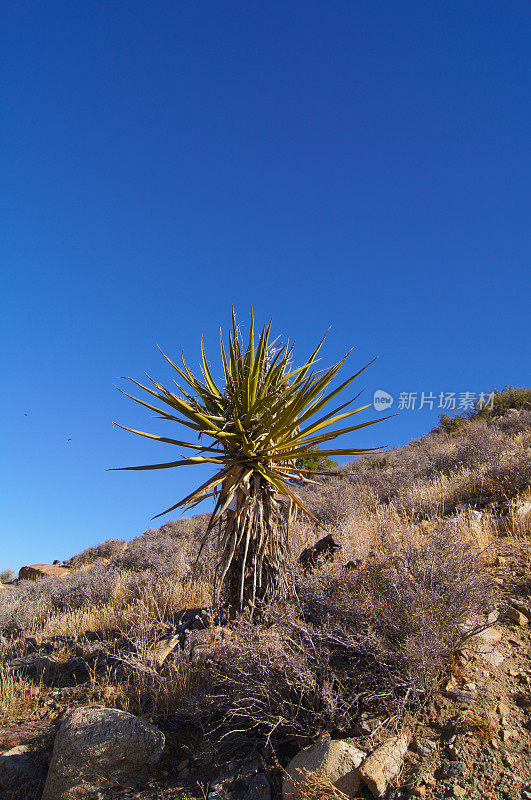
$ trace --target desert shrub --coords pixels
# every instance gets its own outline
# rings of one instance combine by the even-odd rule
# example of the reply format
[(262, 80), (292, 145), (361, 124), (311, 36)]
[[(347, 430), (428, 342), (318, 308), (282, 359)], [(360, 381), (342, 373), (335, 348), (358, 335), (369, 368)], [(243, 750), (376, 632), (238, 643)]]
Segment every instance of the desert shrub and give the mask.
[(104, 563), (95, 565), (91, 570), (75, 572), (59, 580), (53, 581), (46, 585), (41, 582), (42, 591), (51, 610), (70, 610), (90, 606), (102, 605), (117, 600), (117, 588), (122, 598), (126, 598), (132, 595), (138, 582), (134, 580), (133, 576), (119, 570), (113, 565)]
[[(186, 559), (190, 559), (199, 548), (199, 544), (205, 531), (208, 515), (195, 515), (194, 517), (168, 521), (156, 529), (149, 528), (146, 532), (132, 539), (128, 544), (123, 539), (109, 539), (74, 556), (65, 562), (67, 566), (76, 569), (93, 565), (102, 560), (110, 560), (115, 567), (140, 572), (147, 569), (162, 570), (165, 574), (183, 571)], [(210, 557), (213, 553), (206, 551), (202, 556)]]
[(511, 409), (503, 416), (492, 419), (489, 424), (492, 429), (497, 428), (508, 435), (515, 436), (520, 433), (527, 433), (531, 432), (531, 409), (525, 409), (519, 410)]
[(134, 571), (152, 570), (164, 575), (174, 574), (182, 577), (187, 574), (202, 575), (209, 572), (215, 550), (215, 537), (211, 539), (202, 550), (198, 565), (195, 563), (206, 528), (209, 515), (197, 515), (190, 519), (184, 518), (176, 521), (170, 520), (158, 529), (148, 529), (144, 534), (131, 540), (126, 548), (113, 559), (112, 563), (119, 568)]
[(357, 508), (360, 506), (360, 493), (356, 491), (356, 487), (349, 479), (339, 478), (333, 478), (322, 481), (317, 485), (302, 487), (297, 491), (306, 506), (319, 521), (322, 525), (337, 525)]
[(488, 466), (485, 472), (485, 481), (492, 496), (499, 500), (513, 498), (525, 492), (531, 485), (531, 448), (525, 448), (509, 453), (502, 459)]
[(0, 583), (7, 583), (13, 580), (15, 576), (13, 570), (9, 569), (6, 569), (0, 572)]
[(234, 627), (232, 639), (211, 664), (209, 682), (186, 708), (189, 714), (198, 715), (209, 731), (216, 731), (232, 744), (245, 747), (248, 738), (270, 740), (296, 739), (299, 745), (311, 741), (322, 728), (344, 733), (352, 729), (361, 712), (369, 708), (387, 717), (405, 712), (428, 700), (453, 653), (463, 644), (462, 623), (477, 616), (479, 624), (485, 621), (491, 606), (493, 590), (481, 557), (454, 535), (453, 526), (441, 525), (432, 536), (419, 542), (407, 535), (387, 545), (382, 558), (368, 558), (358, 571), (326, 570), (309, 578), (300, 577), (295, 598), (290, 603), (267, 607), (257, 625), (241, 618)]
[[(337, 462), (326, 456), (320, 455), (320, 452), (322, 448), (316, 447), (315, 450), (316, 455), (312, 456), (296, 458), (295, 465), (298, 469), (309, 470), (305, 477), (312, 479), (318, 476), (314, 473), (327, 472), (332, 472), (337, 471), (339, 466)], [(292, 482), (298, 485), (303, 485), (304, 481), (302, 480), (295, 480)]]
[[(507, 386), (502, 390), (494, 389), (492, 401), (489, 405), (476, 403), (473, 408), (461, 414), (456, 413), (452, 415), (440, 414), (439, 427), (447, 433), (454, 433), (466, 426), (470, 420), (489, 420), (502, 417), (512, 410), (531, 410), (531, 388)], [(484, 394), (488, 396), (488, 392)]]
[[(43, 593), (40, 583), (24, 581), (18, 585), (0, 593), (0, 634), (11, 634), (20, 633), (31, 628), (33, 624), (37, 623), (45, 617), (49, 606), (46, 597), (46, 587)], [(43, 579), (42, 583), (50, 584), (57, 579)]]
[(326, 525), (334, 526), (341, 525), (349, 517), (362, 515), (367, 511), (375, 511), (379, 504), (393, 504), (400, 506), (405, 513), (417, 513), (420, 506), (425, 514), (452, 513), (458, 503), (474, 503), (479, 495), (493, 501), (507, 500), (522, 492), (530, 483), (529, 463), (531, 439), (531, 412), (524, 407), (489, 419), (477, 417), (467, 421), (456, 433), (450, 434), (438, 428), (402, 447), (390, 450), (382, 454), (364, 457), (342, 467), (343, 478), (328, 480), (318, 487), (310, 487), (300, 490), (313, 513)]
[[(10, 589), (8, 593), (4, 592), (0, 593), (0, 632), (10, 634), (17, 634), (32, 630), (41, 623), (52, 610), (58, 608), (65, 608), (71, 601), (74, 607), (81, 605), (80, 597), (83, 591), (78, 584), (93, 582), (90, 573), (79, 573), (62, 579), (50, 577), (35, 582), (23, 581), (17, 586)], [(84, 595), (88, 597), (89, 593), (85, 590)]]
[(476, 467), (481, 464), (498, 460), (508, 446), (507, 436), (495, 428), (488, 429), (487, 424), (483, 421), (478, 421), (469, 424), (459, 437), (451, 437), (445, 448), (441, 447), (439, 452), (435, 452), (432, 457), (432, 474), (441, 473), (447, 474), (456, 469), (463, 467)]
[(161, 534), (154, 535), (148, 533), (142, 537), (138, 537), (129, 544), (128, 548), (121, 553), (113, 560), (113, 564), (121, 569), (139, 572), (146, 570), (151, 570), (163, 575), (174, 573), (184, 574), (188, 566), (188, 559), (189, 555), (188, 548), (182, 542), (167, 535)]
[(126, 546), (125, 540), (119, 539), (109, 539), (95, 546), (87, 548), (81, 553), (74, 556), (65, 562), (67, 566), (78, 569), (83, 566), (91, 565), (101, 559), (109, 559), (122, 551)]
[(149, 570), (130, 572), (122, 570), (109, 563), (96, 564), (92, 569), (73, 572), (61, 578), (49, 577), (35, 582), (25, 581), (5, 592), (0, 593), (0, 632), (13, 634), (36, 630), (53, 613), (70, 611), (86, 608), (99, 608), (111, 603), (117, 610), (142, 595), (146, 587), (153, 584), (153, 571)]

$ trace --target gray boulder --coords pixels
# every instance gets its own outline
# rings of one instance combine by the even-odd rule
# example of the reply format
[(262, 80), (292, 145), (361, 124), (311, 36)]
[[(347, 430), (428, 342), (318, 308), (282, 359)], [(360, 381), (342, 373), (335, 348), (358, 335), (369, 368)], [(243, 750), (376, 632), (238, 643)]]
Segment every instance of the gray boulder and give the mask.
[(322, 734), (315, 743), (299, 752), (288, 765), (282, 785), (282, 792), (284, 800), (302, 800), (307, 793), (305, 785), (311, 778), (333, 785), (349, 798), (355, 798), (361, 785), (361, 780), (357, 769), (367, 755), (345, 740), (331, 740), (329, 734)]
[(161, 759), (165, 741), (164, 736), (156, 727), (126, 712), (102, 707), (81, 707), (68, 712), (63, 719), (55, 739), (54, 747), (42, 800), (95, 800), (101, 791), (119, 785), (133, 787), (146, 783), (152, 770)]

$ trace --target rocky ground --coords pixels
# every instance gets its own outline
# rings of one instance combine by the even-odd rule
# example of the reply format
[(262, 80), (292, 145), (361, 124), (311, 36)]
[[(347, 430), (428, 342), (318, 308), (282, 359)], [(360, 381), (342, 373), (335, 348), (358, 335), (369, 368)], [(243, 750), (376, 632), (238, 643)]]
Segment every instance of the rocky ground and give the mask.
[(440, 693), (435, 696), (418, 720), (414, 736), (420, 745), (408, 752), (402, 779), (412, 786), (412, 796), (440, 798), (445, 797), (502, 800), (531, 799), (531, 624), (531, 552), (527, 542), (500, 539), (499, 554), (494, 563), (497, 579), (501, 586), (501, 599), (509, 604), (513, 600), (527, 610), (525, 615), (509, 610), (508, 614), (469, 645), (452, 668), (452, 675)]
[[(491, 618), (492, 625), (461, 650), (438, 691), (423, 710), (407, 723), (406, 730), (410, 743), (397, 775), (389, 781), (388, 797), (462, 798), (502, 800), (531, 800), (531, 553), (528, 539), (500, 538), (490, 566), (500, 588), (499, 614)], [(298, 750), (291, 743), (273, 753), (259, 749), (244, 762), (227, 759), (226, 750), (218, 750), (214, 741), (205, 739), (200, 730), (184, 726), (174, 716), (144, 717), (145, 728), (123, 733), (123, 712), (111, 710), (109, 719), (96, 720), (97, 735), (128, 743), (124, 750), (107, 752), (123, 766), (123, 773), (115, 771), (115, 785), (101, 785), (94, 796), (108, 799), (194, 797), (209, 800), (267, 800), (282, 796), (282, 776)], [(66, 642), (65, 637), (31, 638), (10, 651), (8, 642), (4, 644), (9, 675), (25, 677), (29, 713), (0, 727), (0, 800), (41, 800), (47, 771), (57, 772), (60, 759), (56, 754), (49, 770), (54, 739), (68, 708), (106, 701), (97, 694), (98, 675), (120, 670), (124, 644), (118, 631), (114, 640), (98, 641), (97, 635)], [(365, 755), (390, 737), (389, 724), (382, 728), (379, 719), (366, 714), (348, 743)], [(138, 743), (153, 740), (162, 751), (152, 724), (165, 735), (164, 754), (154, 770), (147, 789), (134, 791), (135, 775), (150, 758)], [(351, 797), (369, 798), (373, 796), (365, 783), (348, 791)], [(49, 780), (44, 798), (54, 800), (68, 796), (61, 794)], [(66, 740), (67, 761), (77, 746)], [(88, 761), (95, 743), (85, 740)], [(328, 793), (322, 786), (315, 794)], [(309, 797), (309, 789), (298, 796)]]

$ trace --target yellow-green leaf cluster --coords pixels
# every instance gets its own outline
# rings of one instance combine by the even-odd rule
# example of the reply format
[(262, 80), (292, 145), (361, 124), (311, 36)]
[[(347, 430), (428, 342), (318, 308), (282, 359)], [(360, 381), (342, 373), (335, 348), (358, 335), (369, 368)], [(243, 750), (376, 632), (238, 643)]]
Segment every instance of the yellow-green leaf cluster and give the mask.
[(324, 411), (369, 365), (356, 372), (334, 389), (329, 388), (349, 354), (327, 369), (316, 370), (318, 355), (326, 338), (326, 334), (303, 365), (295, 369), (292, 363), (293, 347), (270, 340), (271, 322), (262, 329), (257, 342), (252, 312), (248, 340), (245, 347), (233, 311), (227, 349), (220, 333), (221, 363), (224, 382), (217, 382), (212, 373), (201, 341), (200, 377), (195, 376), (183, 357), (181, 366), (160, 351), (176, 373), (180, 382), (174, 381), (177, 392), (166, 388), (148, 376), (150, 386), (128, 379), (149, 396), (145, 400), (120, 390), (134, 401), (155, 412), (158, 418), (180, 423), (196, 433), (199, 443), (179, 440), (119, 426), (138, 435), (196, 452), (170, 462), (123, 468), (133, 470), (148, 470), (207, 464), (217, 465), (219, 469), (215, 474), (190, 494), (157, 516), (161, 516), (179, 508), (189, 508), (212, 496), (217, 498), (209, 530), (256, 475), (297, 507), (310, 514), (292, 490), (292, 484), (308, 481), (308, 471), (297, 467), (297, 460), (304, 458), (366, 454), (368, 449), (348, 448), (335, 449), (330, 443), (339, 437), (379, 421), (375, 420), (358, 424), (344, 424), (369, 405), (352, 408), (359, 395), (329, 411)]

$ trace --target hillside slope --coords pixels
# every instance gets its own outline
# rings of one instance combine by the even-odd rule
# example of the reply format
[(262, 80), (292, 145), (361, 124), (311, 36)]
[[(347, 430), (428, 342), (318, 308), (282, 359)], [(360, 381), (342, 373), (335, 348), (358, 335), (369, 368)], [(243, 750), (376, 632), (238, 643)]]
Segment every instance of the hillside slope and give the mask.
[[(404, 447), (346, 465), (340, 477), (299, 491), (340, 547), (333, 558), (304, 573), (295, 562), (301, 550), (323, 535), (321, 528), (300, 519), (293, 530), (293, 596), (288, 603), (266, 607), (259, 619), (212, 617), (205, 611), (211, 603), (215, 541), (210, 542), (194, 563), (207, 515), (170, 522), (127, 543), (113, 539), (69, 559), (65, 576), (15, 582), (0, 590), (0, 799), (40, 798), (57, 726), (68, 708), (95, 705), (125, 710), (153, 722), (167, 737), (163, 760), (146, 790), (101, 787), (101, 797), (206, 797), (210, 800), (266, 800), (280, 798), (283, 770), (297, 752), (325, 731), (367, 753), (400, 731), (411, 743), (388, 792), (395, 797), (462, 797), (512, 800), (531, 797), (531, 490), (531, 412), (524, 397), (521, 406), (489, 419), (475, 416), (446, 423)], [(27, 768), (9, 779), (1, 753), (22, 745)], [(313, 793), (339, 800), (337, 790), (324, 782)], [(263, 794), (247, 795), (255, 777)], [(355, 796), (370, 798), (370, 790), (363, 785)], [(301, 796), (310, 800), (311, 786)]]

